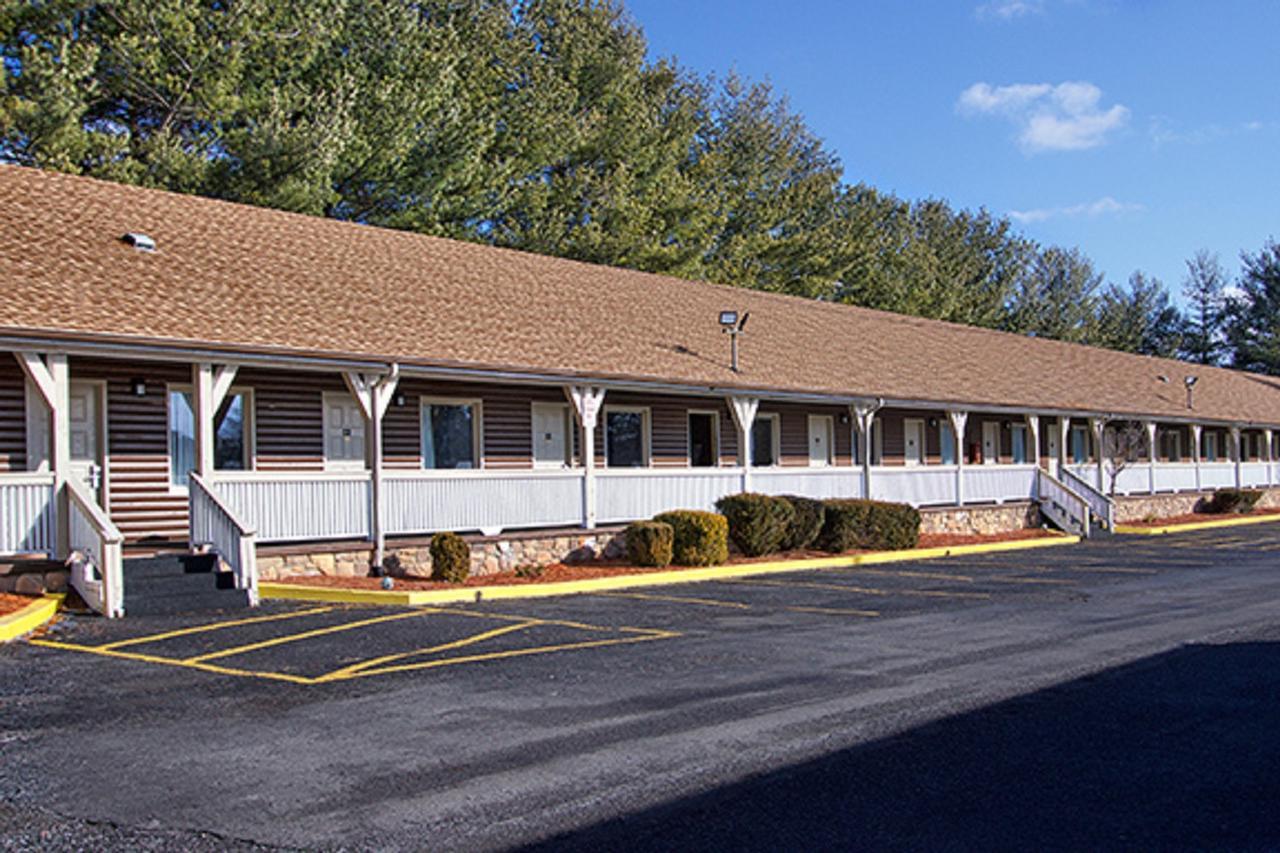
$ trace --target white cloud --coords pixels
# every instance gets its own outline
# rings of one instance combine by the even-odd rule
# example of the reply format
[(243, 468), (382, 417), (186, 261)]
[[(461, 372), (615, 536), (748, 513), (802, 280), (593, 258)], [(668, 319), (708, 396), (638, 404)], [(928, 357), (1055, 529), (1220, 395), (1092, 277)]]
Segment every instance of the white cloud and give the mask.
[(995, 86), (980, 81), (961, 92), (956, 109), (965, 116), (998, 115), (1014, 123), (1018, 130), (1018, 143), (1028, 153), (1056, 150), (1079, 150), (1097, 147), (1105, 143), (1107, 134), (1126, 124), (1130, 113), (1128, 108), (1118, 104), (1104, 110), (1101, 105), (1102, 90), (1089, 82), (1066, 82), (1055, 85), (1044, 83)]
[(1072, 218), (1095, 218), (1101, 216), (1144, 211), (1145, 205), (1121, 202), (1110, 196), (1105, 196), (1095, 201), (1066, 206), (1009, 211), (1008, 217), (1021, 224), (1030, 224), (1061, 217)]
[(992, 19), (1009, 20), (1043, 12), (1044, 8), (1044, 0), (990, 0), (976, 7), (975, 13), (979, 19)]

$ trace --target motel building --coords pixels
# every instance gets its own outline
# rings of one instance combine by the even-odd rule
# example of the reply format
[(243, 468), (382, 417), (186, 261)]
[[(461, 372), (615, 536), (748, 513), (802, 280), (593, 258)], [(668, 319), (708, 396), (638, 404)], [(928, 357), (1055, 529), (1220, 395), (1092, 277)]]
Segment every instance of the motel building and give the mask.
[[(906, 502), (921, 508), (926, 531), (989, 532), (1047, 522), (1079, 534), (1123, 518), (1184, 513), (1213, 488), (1279, 485), (1280, 382), (1274, 378), (711, 284), (695, 282), (9, 166), (0, 168), (0, 528), (0, 554), (68, 562), (71, 584), (95, 610), (117, 617), (145, 598), (150, 576), (129, 566), (161, 553), (212, 552), (245, 603), (255, 600), (257, 579), (298, 571), (363, 573), (394, 562), (413, 571), (434, 531), (454, 530), (471, 540), (480, 572), (605, 544), (623, 524), (674, 508), (711, 509), (718, 497), (742, 491)], [(1138, 455), (1115, 472), (1105, 449), (1117, 429), (1144, 437)]]

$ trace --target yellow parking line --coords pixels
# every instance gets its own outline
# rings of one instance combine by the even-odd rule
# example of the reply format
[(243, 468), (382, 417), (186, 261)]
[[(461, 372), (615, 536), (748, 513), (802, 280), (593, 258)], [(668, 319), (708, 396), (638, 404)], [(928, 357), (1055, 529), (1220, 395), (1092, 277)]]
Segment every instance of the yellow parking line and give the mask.
[(991, 595), (984, 593), (952, 592), (928, 590), (887, 590), (855, 586), (794, 581), (771, 581), (751, 579), (732, 580), (725, 583), (764, 585), (785, 588), (801, 588), (829, 590), (879, 596), (904, 596), (975, 599), (989, 599)]
[(415, 656), (431, 654), (471, 645), (488, 639), (522, 630), (542, 624), (538, 620), (529, 622), (508, 624), (492, 630), (447, 643), (406, 652), (391, 654), (359, 662), (329, 673), (320, 678), (337, 680), (349, 674), (376, 667), (389, 662)]
[(333, 610), (332, 605), (281, 614), (275, 614), (213, 623), (133, 638), (106, 644), (97, 648), (106, 650), (122, 648), (128, 646), (156, 642), (167, 639), (246, 625), (282, 620), (328, 612)]
[(589, 595), (645, 600), (737, 609), (752, 609), (752, 605), (738, 602), (688, 597), (639, 593), (617, 592), (601, 592), (599, 593), (589, 593)]
[(1017, 576), (998, 576), (994, 577), (986, 578), (981, 579), (986, 582), (995, 583), (1023, 584), (1032, 585), (1074, 585), (1074, 581), (1056, 578), (1029, 578)]
[(814, 607), (792, 606), (783, 608), (788, 611), (829, 615), (846, 615), (870, 618), (876, 618), (881, 615), (879, 611), (851, 609)]
[(326, 627), (270, 639), (254, 643), (224, 649), (185, 659), (184, 663), (198, 663), (236, 655), (293, 642), (369, 626), (376, 624), (428, 615), (431, 611), (413, 611), (380, 616), (339, 625)]
[(395, 673), (437, 668), (448, 666), (562, 651), (577, 650), (635, 643), (679, 637), (679, 633), (663, 631), (651, 631), (644, 636), (619, 638), (512, 650), (460, 657), (435, 660), (417, 663), (363, 670), (339, 677), (320, 676), (315, 683), (321, 683)]
[(42, 640), (30, 640), (30, 644), (52, 648), (89, 653), (110, 657), (155, 664), (188, 668), (211, 673), (279, 681), (305, 685), (315, 684), (315, 679), (283, 673), (237, 669), (209, 664), (145, 654), (65, 642)]
[(952, 580), (960, 582), (973, 582), (975, 578), (965, 575), (935, 572), (875, 569), (852, 567), (847, 569), (835, 569), (834, 572), (845, 572), (880, 576), (913, 578), (937, 580)]
[(1148, 569), (1127, 568), (1115, 567), (1089, 566), (1083, 567), (1069, 567), (1067, 571), (1073, 571), (1093, 573), (1139, 574), (1144, 574), (1148, 575), (1157, 574), (1158, 570)]

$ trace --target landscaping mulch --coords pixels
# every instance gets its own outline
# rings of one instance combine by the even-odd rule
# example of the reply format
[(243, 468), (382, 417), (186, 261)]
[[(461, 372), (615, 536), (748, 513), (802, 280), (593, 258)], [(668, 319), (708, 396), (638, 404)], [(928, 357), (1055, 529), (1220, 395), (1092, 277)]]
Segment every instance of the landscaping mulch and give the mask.
[(1254, 510), (1248, 513), (1191, 513), (1153, 519), (1146, 519), (1123, 522), (1124, 526), (1141, 527), (1160, 527), (1172, 525), (1238, 518), (1276, 515), (1280, 514), (1280, 508), (1265, 508)]
[[(396, 577), (393, 584), (396, 590), (431, 590), (503, 585), (521, 585), (575, 581), (623, 575), (638, 575), (701, 567), (670, 566), (658, 568), (633, 566), (619, 560), (597, 560), (591, 562), (571, 565), (556, 563), (548, 565), (535, 575), (526, 572), (524, 576), (512, 571), (472, 576), (462, 583), (451, 583), (416, 577)], [(921, 549), (1052, 537), (1060, 535), (1044, 529), (1027, 529), (1000, 534), (981, 535), (930, 534), (921, 536), (917, 548)], [(368, 577), (291, 576), (282, 580), (287, 583), (321, 587), (376, 590), (381, 589), (381, 579)], [(750, 558), (737, 554), (731, 556), (727, 565), (824, 558), (839, 556), (824, 551), (805, 549)], [(866, 552), (848, 551), (847, 555)]]
[(4, 593), (0, 593), (0, 616), (4, 616), (17, 611), (37, 600), (35, 597)]

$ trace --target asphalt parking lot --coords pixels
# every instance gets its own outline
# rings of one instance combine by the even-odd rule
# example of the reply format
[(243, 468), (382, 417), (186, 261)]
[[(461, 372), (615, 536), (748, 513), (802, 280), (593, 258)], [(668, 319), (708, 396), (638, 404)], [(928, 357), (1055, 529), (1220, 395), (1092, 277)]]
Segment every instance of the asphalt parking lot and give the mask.
[[(206, 838), (266, 845), (374, 847), (500, 848), (540, 842), (569, 847), (668, 849), (696, 836), (700, 847), (768, 848), (791, 840), (841, 846), (931, 846), (974, 833), (973, 781), (944, 774), (927, 782), (929, 797), (969, 790), (958, 813), (934, 802), (932, 823), (900, 825), (884, 816), (895, 807), (859, 782), (841, 817), (806, 815), (803, 806), (755, 827), (750, 818), (781, 789), (752, 787), (751, 781), (783, 773), (787, 791), (816, 766), (822, 791), (831, 788), (832, 757), (910, 736), (937, 737), (938, 721), (973, 720), (987, 708), (1036, 720), (1015, 704), (1176, 653), (1194, 641), (1212, 649), (1253, 636), (1249, 647), (1271, 650), (1270, 630), (1280, 627), (1280, 524), (1161, 537), (1125, 537), (1057, 548), (871, 567), (856, 567), (572, 597), (440, 607), (392, 608), (271, 602), (254, 611), (192, 618), (66, 619), (41, 639), (0, 650), (0, 835), (85, 847), (107, 825), (120, 845), (181, 850)], [(1239, 844), (1280, 839), (1243, 809), (1280, 785), (1272, 775), (1226, 807)], [(1183, 695), (1130, 697), (1158, 705), (1162, 726), (1218, 726)], [(923, 778), (898, 778), (881, 766), (885, 794), (897, 790), (902, 815), (924, 819), (908, 801)], [(1024, 822), (1020, 834), (982, 834), (989, 847), (1054, 845)], [(1280, 696), (1280, 673), (1262, 676), (1249, 658), (1248, 697)], [(1032, 764), (1001, 755), (987, 757), (995, 776), (1010, 784)], [(1114, 830), (1124, 823), (1123, 796), (1093, 816), (1090, 827)], [(1233, 738), (1279, 722), (1280, 715), (1251, 707)], [(1057, 828), (1055, 838), (1095, 847), (1105, 838)], [(1206, 702), (1231, 678), (1222, 672), (1201, 692)], [(1070, 727), (1074, 715), (1067, 709), (1053, 719)], [(1042, 774), (1059, 766), (1039, 753)], [(1215, 764), (1196, 754), (1202, 773)]]

